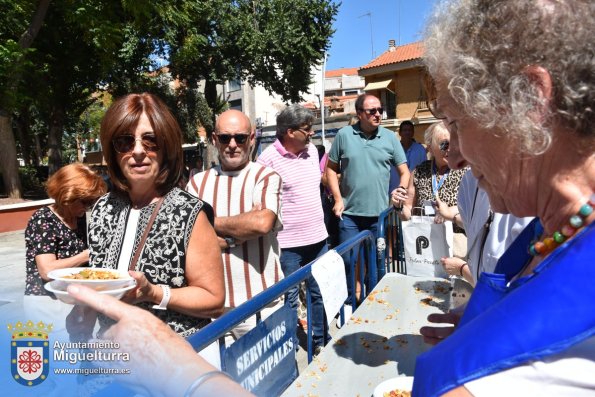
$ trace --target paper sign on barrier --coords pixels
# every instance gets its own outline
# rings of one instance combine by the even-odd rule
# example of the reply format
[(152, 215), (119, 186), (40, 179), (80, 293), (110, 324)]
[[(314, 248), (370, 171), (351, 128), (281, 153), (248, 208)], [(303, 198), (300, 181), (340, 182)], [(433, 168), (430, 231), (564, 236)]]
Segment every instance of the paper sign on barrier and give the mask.
[(319, 258), (312, 266), (312, 274), (319, 286), (323, 300), (328, 324), (333, 320), (335, 314), (338, 313), (347, 298), (347, 289), (344, 262), (341, 256), (335, 250), (331, 250)]

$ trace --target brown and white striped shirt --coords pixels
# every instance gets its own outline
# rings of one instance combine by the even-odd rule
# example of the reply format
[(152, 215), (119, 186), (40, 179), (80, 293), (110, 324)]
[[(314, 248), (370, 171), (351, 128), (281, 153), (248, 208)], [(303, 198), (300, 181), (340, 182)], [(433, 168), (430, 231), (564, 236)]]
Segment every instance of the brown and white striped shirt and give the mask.
[(185, 189), (213, 206), (215, 217), (233, 216), (250, 211), (255, 204), (260, 204), (262, 209), (269, 209), (277, 215), (277, 222), (272, 231), (267, 234), (222, 251), (226, 288), (226, 307), (235, 307), (245, 302), (283, 278), (279, 260), (279, 246), (277, 240), (277, 232), (282, 228), (281, 213), (281, 177), (272, 168), (251, 162), (241, 171), (224, 171), (218, 166), (195, 175)]

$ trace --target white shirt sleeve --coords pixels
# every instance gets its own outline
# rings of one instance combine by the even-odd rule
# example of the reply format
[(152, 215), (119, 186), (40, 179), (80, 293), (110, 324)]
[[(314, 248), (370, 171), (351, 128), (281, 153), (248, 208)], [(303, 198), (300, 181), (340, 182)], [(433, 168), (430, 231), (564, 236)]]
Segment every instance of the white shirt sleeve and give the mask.
[(507, 396), (539, 397), (546, 396), (591, 397), (595, 395), (595, 337), (592, 337), (558, 354), (547, 358), (542, 361), (534, 361), (466, 383), (467, 390), (476, 397)]

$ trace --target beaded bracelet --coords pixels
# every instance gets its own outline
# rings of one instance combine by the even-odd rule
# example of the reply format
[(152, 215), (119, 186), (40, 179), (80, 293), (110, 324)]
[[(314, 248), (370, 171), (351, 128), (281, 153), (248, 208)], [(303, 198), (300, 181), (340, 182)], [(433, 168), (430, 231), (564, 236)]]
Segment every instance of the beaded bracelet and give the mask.
[(198, 388), (205, 382), (213, 377), (220, 375), (224, 376), (230, 379), (232, 378), (226, 373), (218, 370), (207, 372), (201, 375), (189, 386), (184, 395), (184, 397), (191, 397)]

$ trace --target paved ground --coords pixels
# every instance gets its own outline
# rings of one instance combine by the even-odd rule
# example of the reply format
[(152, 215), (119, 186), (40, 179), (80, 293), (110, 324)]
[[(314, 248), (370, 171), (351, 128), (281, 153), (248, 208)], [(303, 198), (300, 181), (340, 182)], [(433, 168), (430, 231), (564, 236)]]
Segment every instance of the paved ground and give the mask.
[[(0, 318), (5, 319), (11, 319), (15, 316), (18, 317), (22, 312), (22, 298), (25, 286), (25, 252), (24, 231), (18, 232), (0, 233)], [(297, 355), (298, 367), (300, 371), (307, 366), (306, 341), (304, 332), (300, 329), (298, 332), (298, 338), (300, 341), (300, 348)], [(338, 331), (333, 322), (331, 325), (331, 335)]]
[(25, 252), (24, 231), (20, 232), (0, 233), (0, 313), (3, 318), (9, 318), (11, 313), (22, 313), (22, 298), (25, 286)]
[(0, 206), (6, 205), (17, 204), (22, 203), (28, 201), (24, 199), (0, 198), (0, 199)]

